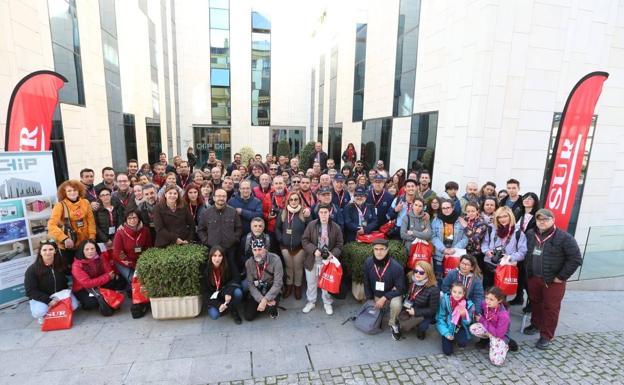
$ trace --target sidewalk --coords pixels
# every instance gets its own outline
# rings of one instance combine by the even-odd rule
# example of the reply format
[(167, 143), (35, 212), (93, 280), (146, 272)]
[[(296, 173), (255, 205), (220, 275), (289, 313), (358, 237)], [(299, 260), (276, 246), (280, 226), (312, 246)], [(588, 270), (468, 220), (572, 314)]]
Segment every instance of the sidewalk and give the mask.
[[(592, 292), (568, 291), (563, 303), (556, 343), (549, 352), (542, 352), (531, 347), (536, 339), (519, 333), (521, 317), (519, 307), (513, 307), (512, 336), (521, 343), (521, 352), (510, 354), (506, 367), (500, 370), (490, 367), (485, 352), (476, 352), (472, 346), (453, 358), (442, 358), (438, 333), (431, 327), (424, 342), (417, 340), (414, 333), (408, 333), (400, 342), (392, 341), (389, 331), (373, 336), (362, 335), (351, 323), (340, 324), (360, 307), (354, 300), (336, 301), (334, 316), (326, 316), (320, 303), (308, 316), (300, 312), (305, 302), (290, 298), (282, 304), (289, 310), (281, 312), (278, 320), (261, 317), (254, 322), (235, 325), (229, 316), (215, 321), (203, 315), (194, 319), (171, 321), (154, 321), (149, 314), (138, 320), (131, 319), (128, 304), (117, 314), (107, 319), (95, 313), (79, 311), (75, 314), (75, 325), (71, 330), (43, 333), (30, 315), (27, 303), (0, 312), (0, 384), (111, 384), (174, 383), (178, 385), (254, 379), (259, 383), (275, 383), (278, 378), (284, 383), (334, 383), (385, 383), (381, 380), (409, 383), (406, 378), (396, 379), (401, 375), (424, 372), (442, 376), (452, 368), (481, 368), (485, 381), (494, 383), (499, 373), (506, 373), (503, 381), (512, 381), (529, 367), (536, 367), (536, 376), (580, 373), (576, 369), (568, 371), (572, 358), (581, 361), (580, 369), (599, 366), (610, 383), (622, 382), (624, 363), (624, 308), (613, 305), (620, 302), (622, 292)], [(541, 382), (575, 383), (573, 376), (564, 381), (556, 377)], [(546, 371), (549, 366), (562, 367), (561, 371)], [(385, 367), (393, 368), (377, 380), (376, 373), (386, 373)], [(379, 370), (372, 364), (382, 362)], [(584, 380), (593, 379), (582, 374)], [(451, 383), (460, 382), (456, 377)]]

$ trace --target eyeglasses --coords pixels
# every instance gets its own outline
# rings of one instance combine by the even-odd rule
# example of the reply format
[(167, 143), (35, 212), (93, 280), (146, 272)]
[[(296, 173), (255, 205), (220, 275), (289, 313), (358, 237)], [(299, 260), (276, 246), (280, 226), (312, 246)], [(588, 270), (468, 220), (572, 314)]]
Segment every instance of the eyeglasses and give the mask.
[(271, 171), (276, 171), (279, 169), (277, 168), (270, 168)]
[(415, 268), (414, 273), (417, 275), (424, 275), (425, 273), (425, 271), (424, 270), (416, 269)]
[(56, 246), (56, 241), (53, 239), (45, 239), (47, 240), (42, 240), (40, 241), (40, 245), (49, 245)]
[(291, 183), (294, 184), (298, 184), (301, 182), (297, 180), (292, 180)]
[(139, 219), (138, 216), (131, 216), (127, 217), (127, 220), (137, 220)]
[(102, 193), (104, 194), (100, 194), (99, 197), (102, 197), (109, 196), (112, 194), (108, 193)]
[(451, 207), (442, 207), (442, 210), (450, 210), (453, 208)]
[(293, 201), (299, 201), (299, 199), (297, 198), (291, 198), (288, 200), (292, 202)]

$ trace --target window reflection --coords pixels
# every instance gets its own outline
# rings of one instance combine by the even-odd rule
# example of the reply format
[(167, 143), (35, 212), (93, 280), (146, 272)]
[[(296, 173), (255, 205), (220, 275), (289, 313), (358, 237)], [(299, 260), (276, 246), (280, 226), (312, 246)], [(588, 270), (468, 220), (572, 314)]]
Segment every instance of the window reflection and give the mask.
[(271, 66), (271, 46), (270, 21), (264, 16), (256, 12), (252, 12), (252, 29), (251, 40), (252, 46), (251, 69), (251, 124), (255, 126), (266, 126), (270, 125), (270, 88)]

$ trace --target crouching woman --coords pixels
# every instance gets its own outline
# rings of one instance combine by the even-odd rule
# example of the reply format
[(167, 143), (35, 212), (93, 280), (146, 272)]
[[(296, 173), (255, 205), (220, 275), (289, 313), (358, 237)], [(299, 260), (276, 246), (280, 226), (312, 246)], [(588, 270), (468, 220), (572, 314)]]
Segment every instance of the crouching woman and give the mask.
[(224, 258), (225, 252), (223, 248), (219, 246), (213, 246), (209, 252), (208, 262), (203, 272), (203, 288), (204, 300), (207, 306), (208, 314), (211, 319), (217, 319), (228, 309), (236, 324), (241, 324), (242, 321), (236, 306), (241, 302), (243, 294), (239, 280), (239, 274), (235, 266), (229, 266), (227, 262), (227, 258)]

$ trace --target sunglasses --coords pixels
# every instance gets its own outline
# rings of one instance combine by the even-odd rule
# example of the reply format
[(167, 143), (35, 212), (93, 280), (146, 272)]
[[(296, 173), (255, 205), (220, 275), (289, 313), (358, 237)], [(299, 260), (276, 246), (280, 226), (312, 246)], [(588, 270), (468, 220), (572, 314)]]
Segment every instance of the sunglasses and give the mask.
[(415, 274), (420, 275), (424, 275), (425, 273), (425, 271), (423, 270), (415, 269), (414, 272)]
[(40, 245), (49, 245), (56, 246), (56, 241), (53, 239), (45, 239), (47, 240), (42, 240), (40, 241)]
[(295, 184), (299, 184), (301, 182), (297, 180), (292, 180), (291, 183)]
[(290, 198), (289, 201), (299, 201), (299, 199), (297, 198)]

